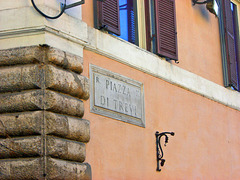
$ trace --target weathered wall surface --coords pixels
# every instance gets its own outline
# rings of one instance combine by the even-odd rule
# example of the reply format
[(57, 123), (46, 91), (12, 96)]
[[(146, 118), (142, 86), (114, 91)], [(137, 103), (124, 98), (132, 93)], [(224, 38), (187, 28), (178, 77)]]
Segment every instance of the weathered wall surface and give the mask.
[(0, 147), (0, 179), (91, 179), (91, 168), (88, 163), (84, 163), (86, 156), (86, 144), (90, 138), (90, 125), (88, 120), (82, 119), (84, 112), (83, 100), (89, 99), (89, 90), (88, 79), (81, 75), (83, 68), (83, 61), (82, 57), (76, 56), (57, 49), (46, 46), (33, 46), (2, 50), (0, 52), (0, 85), (1, 83), (0, 92)]
[[(0, 179), (90, 179), (92, 169), (92, 178), (97, 180), (106, 179), (209, 179), (239, 179), (240, 175), (240, 144), (239, 127), (240, 94), (222, 86), (222, 72), (220, 54), (217, 19), (199, 6), (191, 7), (191, 1), (186, 0), (176, 1), (179, 56), (180, 64), (169, 63), (162, 58), (154, 54), (106, 33), (93, 28), (93, 1), (87, 0), (82, 7), (82, 20), (76, 13), (73, 17), (64, 13), (59, 19), (53, 20), (46, 19), (37, 13), (33, 8), (30, 0), (12, 0), (1, 2), (0, 11), (0, 107)], [(88, 80), (90, 63), (97, 66), (140, 82), (144, 84), (145, 118), (145, 128), (126, 123), (90, 112), (89, 91), (89, 85)], [(155, 132), (172, 131), (176, 133), (174, 137), (169, 137), (169, 142), (164, 149), (164, 156), (166, 163), (161, 172), (157, 172)], [(37, 0), (38, 5), (46, 14), (53, 15), (57, 14), (59, 9), (58, 1)], [(91, 128), (91, 140), (88, 144), (89, 132)]]
[[(89, 51), (84, 51), (84, 65), (85, 69), (84, 73), (87, 77), (89, 64), (93, 64), (116, 73), (129, 77), (144, 84), (145, 102), (145, 111), (146, 127), (144, 128), (103, 116), (97, 115), (90, 112), (90, 104), (88, 100), (85, 104), (85, 117), (91, 120), (91, 140), (87, 146), (87, 160), (91, 165), (93, 173), (93, 179), (99, 180), (110, 179), (117, 179), (121, 180), (126, 179), (141, 180), (152, 179), (150, 180), (165, 179), (239, 179), (240, 175), (240, 155), (239, 151), (240, 147), (240, 137), (239, 133), (240, 129), (240, 114), (239, 110), (231, 108), (200, 95), (196, 94), (178, 86), (174, 85), (125, 65)], [(156, 171), (157, 166), (156, 155), (156, 145), (155, 132), (157, 131), (162, 132), (166, 131), (175, 132), (175, 136), (169, 136), (169, 142), (165, 148), (164, 143), (164, 137), (162, 140), (162, 145), (164, 153), (165, 164), (162, 168), (161, 172)]]

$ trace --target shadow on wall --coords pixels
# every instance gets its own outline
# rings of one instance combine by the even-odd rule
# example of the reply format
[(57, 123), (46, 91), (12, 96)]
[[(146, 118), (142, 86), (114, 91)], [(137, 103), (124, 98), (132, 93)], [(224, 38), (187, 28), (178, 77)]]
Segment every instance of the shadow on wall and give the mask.
[(210, 17), (209, 12), (206, 7), (206, 4), (194, 4), (196, 5), (192, 5), (194, 9), (195, 9), (200, 12), (200, 13), (202, 16), (206, 21), (210, 21)]

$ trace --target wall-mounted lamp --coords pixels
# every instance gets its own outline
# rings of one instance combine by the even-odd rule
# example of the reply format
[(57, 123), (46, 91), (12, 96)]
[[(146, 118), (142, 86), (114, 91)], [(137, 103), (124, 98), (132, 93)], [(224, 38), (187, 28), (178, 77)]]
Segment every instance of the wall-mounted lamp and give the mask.
[(39, 10), (34, 1), (35, 0), (31, 0), (33, 7), (43, 16), (50, 19), (56, 19), (60, 17), (62, 15), (66, 9), (73, 8), (73, 7), (81, 5), (85, 3), (85, 0), (83, 0), (67, 5), (66, 4), (66, 0), (64, 0), (64, 3), (60, 3), (61, 9), (60, 13), (56, 16), (49, 16), (45, 14), (41, 11)]
[(218, 16), (218, 10), (219, 8), (217, 3), (216, 0), (210, 0), (202, 1), (196, 0), (192, 0), (193, 5), (198, 4), (206, 4), (206, 8), (212, 13), (216, 16)]
[(164, 166), (165, 160), (164, 158), (163, 160), (163, 154), (164, 156), (163, 151), (161, 145), (161, 137), (164, 136), (165, 136), (165, 145), (164, 143), (165, 147), (168, 142), (168, 138), (167, 134), (169, 134), (173, 136), (176, 134), (173, 132), (165, 132), (159, 133), (158, 130), (155, 134), (156, 138), (156, 143), (157, 159), (157, 169), (155, 170), (160, 171), (161, 171), (160, 166), (158, 165)]

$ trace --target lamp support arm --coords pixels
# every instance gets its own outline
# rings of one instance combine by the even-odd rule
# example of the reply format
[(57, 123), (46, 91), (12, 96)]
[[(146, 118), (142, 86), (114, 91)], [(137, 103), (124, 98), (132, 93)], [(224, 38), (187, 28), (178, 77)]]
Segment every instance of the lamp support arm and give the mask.
[(160, 167), (161, 166), (159, 165), (164, 166), (165, 160), (164, 158), (163, 160), (163, 155), (164, 155), (161, 145), (161, 137), (164, 136), (165, 136), (165, 145), (164, 143), (165, 147), (168, 142), (168, 138), (167, 134), (171, 134), (169, 135), (173, 136), (176, 134), (173, 132), (165, 132), (159, 133), (158, 130), (155, 134), (156, 138), (156, 147), (157, 163), (157, 169), (155, 170), (160, 171), (161, 171)]

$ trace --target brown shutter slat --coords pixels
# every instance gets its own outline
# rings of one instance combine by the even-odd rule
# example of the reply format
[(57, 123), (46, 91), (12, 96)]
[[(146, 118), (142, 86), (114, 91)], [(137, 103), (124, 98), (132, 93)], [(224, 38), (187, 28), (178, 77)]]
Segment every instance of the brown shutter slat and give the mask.
[(177, 42), (176, 22), (175, 7), (175, 0), (155, 0), (155, 11), (156, 27), (157, 47), (157, 52), (159, 55), (167, 57), (171, 59), (178, 59)]
[(151, 35), (150, 28), (151, 30), (150, 24), (151, 26), (150, 21), (150, 13), (149, 0), (144, 0), (145, 10), (145, 16), (146, 32), (146, 40), (147, 50), (150, 51), (151, 49)]
[(103, 28), (109, 31), (118, 35), (120, 35), (120, 26), (119, 9), (119, 0), (107, 0), (103, 2), (99, 1), (97, 2), (98, 20), (98, 27), (99, 29)]
[(237, 66), (236, 57), (235, 46), (234, 37), (233, 20), (231, 8), (231, 1), (229, 0), (223, 0), (223, 17), (224, 21), (225, 37), (226, 48), (227, 56), (227, 60), (228, 64), (230, 85), (237, 89), (238, 88), (237, 84), (238, 84)]

